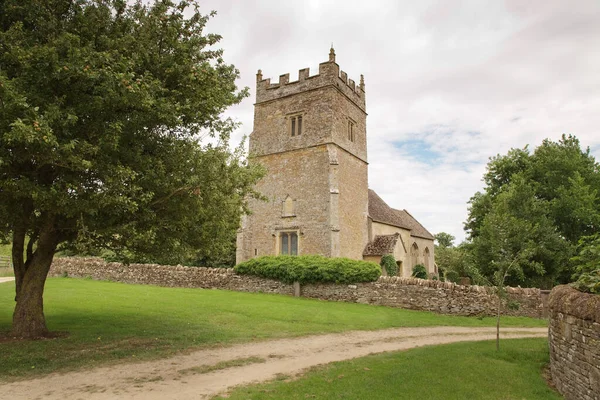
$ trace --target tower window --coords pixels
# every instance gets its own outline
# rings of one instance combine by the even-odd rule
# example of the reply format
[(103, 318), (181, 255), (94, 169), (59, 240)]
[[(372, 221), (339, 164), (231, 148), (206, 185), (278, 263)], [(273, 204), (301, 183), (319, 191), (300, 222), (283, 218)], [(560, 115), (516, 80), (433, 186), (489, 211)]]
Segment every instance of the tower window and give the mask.
[(291, 117), (290, 118), (290, 128), (291, 136), (298, 136), (302, 134), (303, 126), (303, 120), (302, 115), (296, 115)]
[(290, 232), (280, 232), (280, 255), (298, 255), (298, 236), (297, 232), (294, 231)]
[(282, 217), (291, 217), (295, 216), (295, 201), (288, 195), (284, 201), (283, 200), (283, 204)]
[(350, 121), (348, 121), (348, 139), (352, 142), (356, 141), (355, 140), (355, 131), (354, 122)]

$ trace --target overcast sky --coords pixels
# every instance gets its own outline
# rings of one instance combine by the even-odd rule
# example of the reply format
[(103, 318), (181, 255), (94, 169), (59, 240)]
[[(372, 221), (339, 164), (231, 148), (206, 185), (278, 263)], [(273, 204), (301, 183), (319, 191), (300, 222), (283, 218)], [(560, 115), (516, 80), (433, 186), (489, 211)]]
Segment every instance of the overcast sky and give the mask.
[(225, 60), (240, 69), (239, 87), (248, 86), (252, 95), (226, 113), (243, 124), (233, 137), (235, 143), (252, 131), (256, 71), (262, 69), (264, 77), (276, 82), (281, 74), (290, 73), (290, 80), (295, 80), (299, 69), (310, 67), (311, 75), (316, 74), (318, 64), (328, 59), (329, 48), (333, 42), (340, 68), (356, 81), (364, 74), (366, 87), (369, 184), (391, 207), (409, 210), (431, 233), (448, 232), (463, 240), (468, 198), (483, 187), (481, 180), (489, 157), (506, 153), (511, 147), (538, 146), (545, 137), (557, 141), (562, 133), (572, 133), (600, 159), (600, 0), (440, 1), (318, 1), (251, 1), (211, 0), (202, 2), (203, 12), (214, 10), (219, 14), (208, 23), (207, 31), (221, 34)]

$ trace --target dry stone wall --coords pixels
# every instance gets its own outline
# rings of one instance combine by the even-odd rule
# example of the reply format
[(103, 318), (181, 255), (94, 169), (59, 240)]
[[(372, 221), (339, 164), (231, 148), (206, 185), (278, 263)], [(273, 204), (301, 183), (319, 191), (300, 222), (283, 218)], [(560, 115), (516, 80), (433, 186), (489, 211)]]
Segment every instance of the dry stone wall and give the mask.
[(97, 280), (106, 280), (134, 284), (146, 284), (169, 287), (199, 288), (206, 289), (219, 289), (252, 292), (275, 293), (289, 295), (293, 295), (294, 291), (292, 286), (273, 280), (235, 274), (232, 269), (220, 268), (207, 268), (179, 266), (170, 266), (151, 264), (134, 264), (126, 265), (119, 263), (108, 263), (98, 258), (73, 258), (55, 258), (50, 270), (50, 276), (65, 276), (83, 278), (91, 278)]
[[(457, 315), (495, 315), (496, 301), (492, 289), (478, 286), (462, 286), (451, 283), (399, 277), (382, 277), (376, 282), (349, 285), (335, 284), (304, 284), (300, 289), (302, 297), (326, 300), (370, 304)], [(151, 284), (160, 286), (231, 290), (249, 292), (274, 293), (288, 295), (294, 295), (294, 286), (274, 280), (235, 274), (232, 269), (221, 269), (143, 264), (124, 265), (119, 263), (108, 263), (96, 258), (56, 258), (51, 268), (50, 276), (90, 277), (96, 279), (138, 284)], [(540, 290), (534, 289), (508, 288), (510, 301), (519, 303), (519, 308), (513, 311), (503, 306), (502, 315), (526, 316), (542, 318), (544, 312)]]
[(552, 379), (556, 387), (567, 400), (600, 400), (600, 295), (594, 295), (582, 293), (566, 285), (553, 288), (549, 301), (550, 322), (549, 335), (550, 357), (550, 364)]

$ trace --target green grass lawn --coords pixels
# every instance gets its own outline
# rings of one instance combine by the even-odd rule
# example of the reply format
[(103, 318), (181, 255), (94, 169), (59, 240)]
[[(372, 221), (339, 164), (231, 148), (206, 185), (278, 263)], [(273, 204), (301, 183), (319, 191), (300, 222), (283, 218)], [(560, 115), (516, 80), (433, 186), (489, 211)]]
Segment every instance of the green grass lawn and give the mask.
[(403, 352), (385, 353), (314, 368), (298, 380), (289, 381), (284, 378), (264, 384), (238, 388), (230, 395), (229, 400), (244, 399), (367, 399), (371, 400), (406, 399), (441, 399), (445, 400), (482, 399), (496, 400), (501, 399), (563, 399), (560, 395), (550, 389), (542, 376), (542, 370), (548, 362), (547, 339), (503, 339), (500, 352), (496, 352), (494, 341), (459, 343), (446, 345), (423, 347)]
[(11, 256), (12, 250), (12, 245), (10, 244), (0, 244), (0, 256)]
[[(12, 250), (11, 244), (0, 244), (0, 256), (11, 256)], [(14, 276), (14, 272), (12, 268), (8, 268), (1, 266), (0, 267), (0, 277)]]
[(14, 276), (14, 270), (11, 268), (0, 267), (0, 277), (10, 277)]
[[(112, 362), (156, 358), (189, 349), (257, 340), (352, 330), (369, 330), (393, 327), (444, 326), (495, 326), (494, 318), (473, 318), (443, 315), (384, 307), (296, 298), (285, 296), (196, 289), (171, 288), (67, 278), (52, 278), (47, 281), (45, 296), (45, 313), (49, 329), (53, 331), (69, 331), (69, 337), (38, 341), (0, 341), (0, 380), (94, 366)], [(0, 331), (9, 331), (14, 303), (14, 283), (0, 283)], [(546, 321), (527, 318), (504, 317), (502, 326), (546, 326)]]

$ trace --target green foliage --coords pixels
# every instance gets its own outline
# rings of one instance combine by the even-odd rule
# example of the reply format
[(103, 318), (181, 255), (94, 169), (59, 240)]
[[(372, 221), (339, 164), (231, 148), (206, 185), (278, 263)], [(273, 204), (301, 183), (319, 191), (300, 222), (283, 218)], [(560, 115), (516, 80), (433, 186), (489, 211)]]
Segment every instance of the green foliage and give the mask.
[(441, 276), (443, 276), (450, 271), (456, 272), (457, 276), (470, 276), (469, 272), (472, 264), (472, 256), (469, 250), (469, 244), (463, 243), (457, 247), (446, 247), (436, 246), (435, 255), (436, 262)]
[(596, 294), (600, 294), (600, 268), (593, 271), (584, 273), (580, 275), (578, 279), (573, 284), (574, 287), (581, 291)]
[(449, 270), (445, 272), (445, 280), (450, 282), (457, 283), (459, 282), (460, 277), (459, 273), (453, 270)]
[(510, 300), (507, 303), (507, 308), (510, 310), (515, 310), (513, 311), (519, 310), (521, 305), (518, 301)]
[(568, 260), (574, 253), (577, 242), (583, 236), (600, 232), (600, 167), (588, 150), (582, 150), (576, 137), (564, 135), (557, 143), (546, 139), (531, 155), (528, 149), (513, 149), (503, 156), (498, 155), (490, 160), (484, 179), (486, 184), (485, 191), (476, 193), (470, 200), (469, 214), (465, 227), (472, 245), (470, 249), (474, 263), (485, 277), (491, 280), (499, 264), (516, 262), (518, 266), (507, 279), (507, 284), (551, 288), (554, 284), (569, 282), (573, 273)]
[(600, 233), (597, 234), (580, 238), (577, 249), (577, 254), (570, 260), (576, 265), (576, 271), (573, 278), (577, 279), (579, 275), (594, 271), (600, 268)]
[(398, 266), (396, 263), (395, 257), (391, 254), (387, 254), (382, 256), (380, 264), (386, 271), (389, 277), (390, 276), (397, 276), (398, 274)]
[(573, 276), (574, 282), (573, 286), (582, 291), (592, 293), (600, 294), (600, 234), (594, 234), (596, 235), (582, 237), (579, 242), (577, 255), (571, 259), (575, 266), (575, 273)]
[[(0, 92), (4, 109), (0, 116), (0, 218), (5, 233), (14, 231), (15, 226), (24, 226), (35, 240), (43, 226), (52, 225), (58, 242), (71, 246), (108, 248), (133, 261), (166, 258), (173, 263), (175, 255), (216, 258), (229, 254), (246, 198), (261, 172), (245, 164), (242, 146), (231, 153), (228, 140), (235, 123), (220, 118), (221, 113), (247, 96), (249, 91), (236, 89), (237, 69), (222, 60), (222, 51), (213, 48), (221, 36), (203, 33), (209, 17), (194, 10), (196, 3), (163, 1), (148, 5), (113, 0), (99, 1), (54, 1), (47, 7), (40, 7), (34, 2), (7, 1), (2, 3), (0, 41)], [(214, 144), (200, 145), (199, 139), (210, 135), (217, 139)]]
[[(18, 307), (20, 286), (28, 273), (40, 282), (29, 298), (41, 296), (46, 269), (57, 249), (86, 253), (109, 251), (118, 259), (126, 261), (175, 263), (193, 259), (220, 262), (231, 258), (237, 228), (249, 197), (258, 196), (253, 189), (263, 170), (245, 162), (243, 144), (232, 151), (228, 140), (236, 123), (220, 117), (225, 110), (248, 96), (248, 89), (237, 89), (238, 70), (223, 60), (223, 52), (215, 47), (221, 36), (203, 32), (210, 16), (200, 14), (196, 1), (127, 2), (122, 0), (58, 0), (45, 3), (8, 0), (0, 2), (0, 221), (0, 242), (12, 235), (13, 248), (27, 252), (27, 260), (14, 259)], [(42, 326), (42, 310), (36, 310), (38, 325)]]
[(496, 271), (510, 271), (506, 277), (508, 285), (515, 286), (522, 282), (527, 286), (536, 286), (544, 288), (552, 287), (570, 256), (570, 245), (559, 233), (546, 213), (546, 204), (535, 196), (533, 188), (522, 177), (518, 176), (498, 194), (490, 211), (485, 217), (480, 229), (480, 235), (473, 239), (472, 248), (476, 264), (483, 275), (492, 281)]
[(455, 239), (456, 238), (452, 235), (448, 233), (444, 232), (441, 232), (434, 235), (438, 247), (442, 248), (446, 248), (453, 247), (453, 243)]
[(340, 258), (331, 258), (315, 255), (305, 255), (303, 256), (267, 256), (254, 258), (236, 265), (234, 269), (236, 273), (263, 277), (289, 283), (297, 281), (301, 283), (312, 283), (323, 282), (345, 283), (368, 282), (377, 280), (381, 274), (381, 268), (376, 263)]
[(418, 264), (413, 267), (412, 272), (412, 276), (418, 278), (423, 279), (427, 279), (428, 276), (427, 271), (424, 265), (422, 264)]

